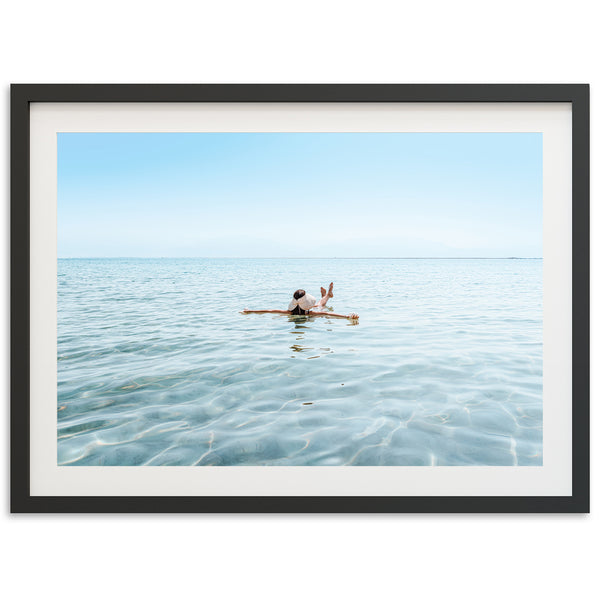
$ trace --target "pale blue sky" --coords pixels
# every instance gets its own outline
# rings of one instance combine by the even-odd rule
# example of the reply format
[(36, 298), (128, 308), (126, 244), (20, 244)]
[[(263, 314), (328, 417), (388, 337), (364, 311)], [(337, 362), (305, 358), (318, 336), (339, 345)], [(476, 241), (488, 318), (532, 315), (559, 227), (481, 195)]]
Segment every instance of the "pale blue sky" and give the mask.
[(542, 257), (542, 133), (59, 133), (58, 138), (58, 257), (193, 257)]

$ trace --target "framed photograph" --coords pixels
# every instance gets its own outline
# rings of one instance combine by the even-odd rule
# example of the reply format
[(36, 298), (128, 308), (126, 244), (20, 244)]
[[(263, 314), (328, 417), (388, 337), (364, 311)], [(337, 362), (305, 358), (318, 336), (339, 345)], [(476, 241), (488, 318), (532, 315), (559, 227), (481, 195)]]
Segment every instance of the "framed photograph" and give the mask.
[(11, 336), (11, 511), (22, 512), (589, 512), (589, 87), (583, 85), (18, 85), (11, 88)]

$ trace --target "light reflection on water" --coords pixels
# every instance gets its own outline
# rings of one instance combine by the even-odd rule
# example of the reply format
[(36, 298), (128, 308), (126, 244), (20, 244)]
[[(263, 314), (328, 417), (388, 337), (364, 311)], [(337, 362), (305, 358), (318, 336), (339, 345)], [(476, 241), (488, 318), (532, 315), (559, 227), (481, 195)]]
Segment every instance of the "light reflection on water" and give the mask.
[[(542, 260), (422, 260), (348, 259), (341, 260), (227, 259), (59, 259), (58, 302), (58, 464), (89, 465), (542, 465)], [(243, 308), (286, 308), (292, 291), (301, 286), (314, 295), (332, 279), (337, 287), (329, 309), (344, 313), (359, 312), (360, 322), (334, 318), (238, 313)]]

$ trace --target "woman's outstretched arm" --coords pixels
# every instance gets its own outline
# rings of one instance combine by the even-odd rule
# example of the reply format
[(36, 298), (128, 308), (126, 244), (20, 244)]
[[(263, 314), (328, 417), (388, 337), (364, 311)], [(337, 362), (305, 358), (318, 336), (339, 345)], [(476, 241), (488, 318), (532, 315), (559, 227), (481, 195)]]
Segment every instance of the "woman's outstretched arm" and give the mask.
[(327, 316), (332, 317), (352, 319), (356, 320), (359, 319), (359, 315), (355, 313), (351, 313), (346, 315), (332, 312), (322, 312), (316, 311), (318, 312), (311, 311), (310, 314), (312, 316)]
[(271, 310), (255, 310), (243, 309), (245, 310), (239, 312), (241, 312), (241, 314), (260, 313), (273, 313), (284, 314), (288, 314), (291, 312), (287, 310), (269, 309)]

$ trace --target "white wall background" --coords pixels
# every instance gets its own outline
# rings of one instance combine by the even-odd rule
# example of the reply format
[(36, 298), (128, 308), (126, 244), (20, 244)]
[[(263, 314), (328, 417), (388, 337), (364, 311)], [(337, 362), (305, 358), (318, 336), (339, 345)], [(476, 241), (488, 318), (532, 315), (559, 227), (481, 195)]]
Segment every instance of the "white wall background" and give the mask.
[[(596, 7), (592, 1), (557, 2), (522, 0), (489, 3), (478, 0), (382, 1), (197, 1), (106, 0), (99, 2), (29, 0), (4, 4), (0, 40), (2, 154), (0, 164), (5, 202), (1, 215), (6, 241), (1, 245), (0, 276), (8, 287), (8, 250), (9, 82), (111, 83), (116, 82), (362, 82), (543, 83), (584, 82), (592, 83), (592, 158), (598, 130), (600, 76), (596, 55), (599, 50)], [(3, 492), (0, 518), (1, 586), (6, 598), (58, 597), (95, 599), (208, 597), (233, 598), (455, 598), (468, 599), (576, 597), (589, 599), (599, 592), (594, 556), (600, 537), (600, 507), (592, 480), (592, 516), (517, 515), (471, 516), (220, 516), (182, 515), (164, 516), (8, 515), (8, 442), (0, 445)], [(8, 293), (2, 295), (2, 387), (8, 399)], [(592, 314), (592, 368), (597, 365), (598, 320)], [(592, 242), (592, 267), (599, 264), (599, 244)], [(8, 439), (8, 409), (4, 406), (2, 430)], [(598, 231), (598, 210), (592, 207), (592, 231)], [(592, 302), (598, 297), (598, 277), (592, 277)], [(598, 444), (592, 443), (592, 466), (598, 463)], [(598, 411), (592, 408), (592, 429), (598, 431)], [(592, 404), (597, 398), (596, 378), (592, 378)]]

